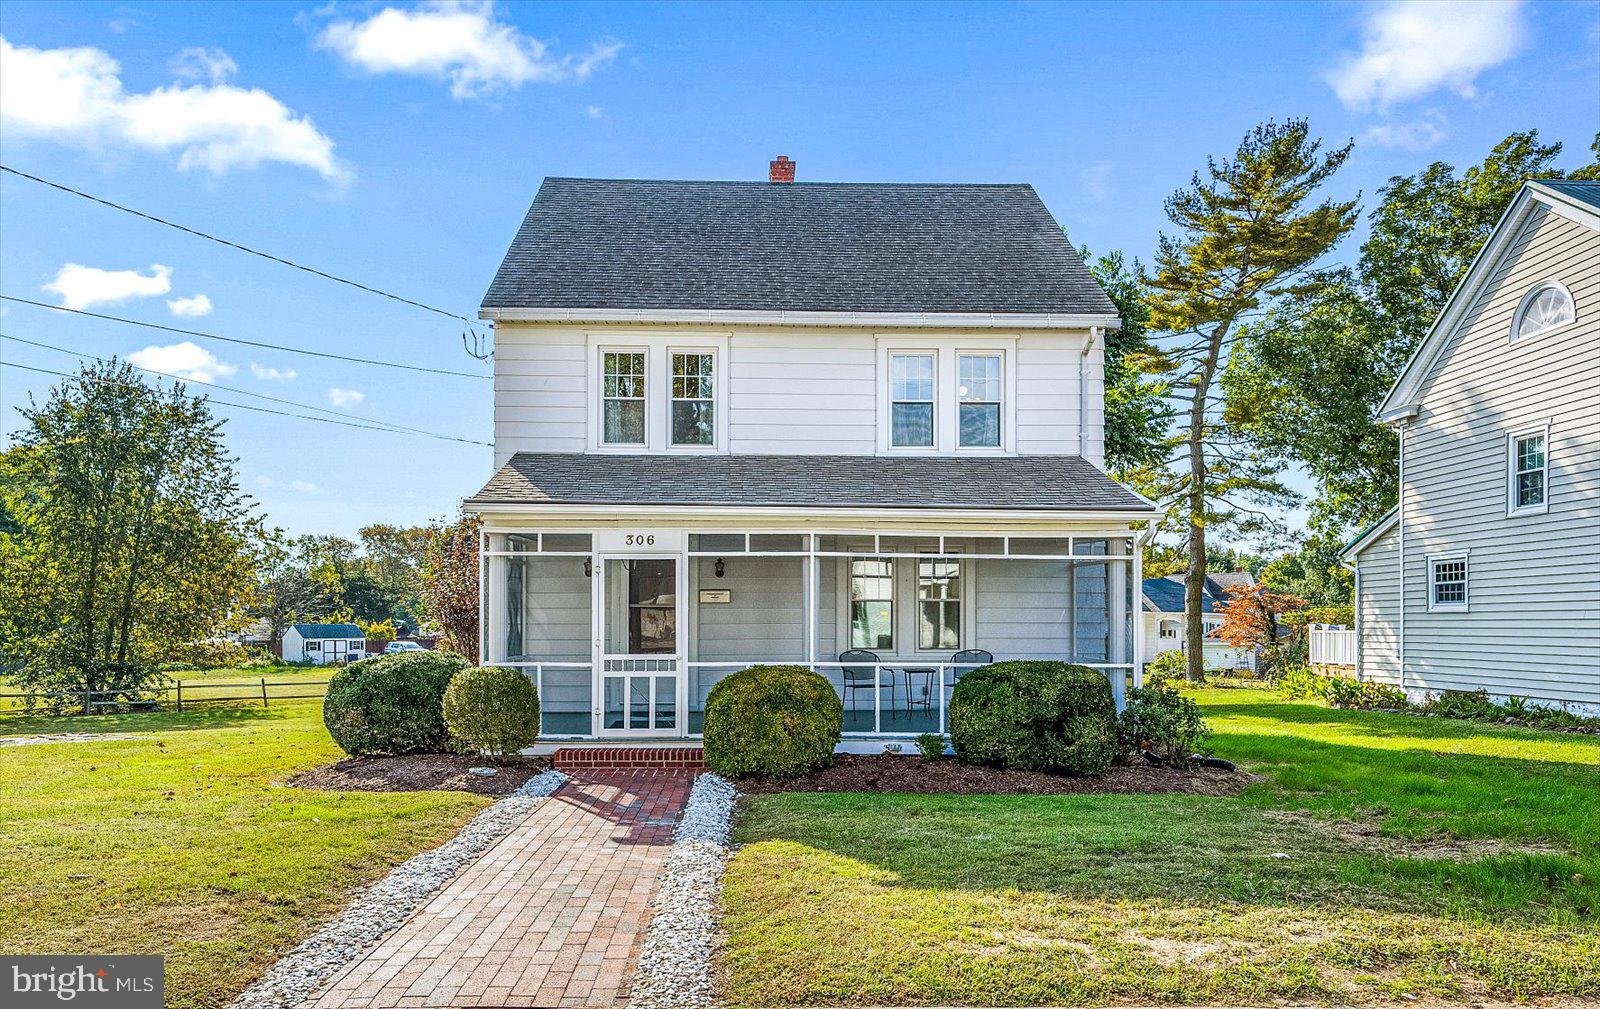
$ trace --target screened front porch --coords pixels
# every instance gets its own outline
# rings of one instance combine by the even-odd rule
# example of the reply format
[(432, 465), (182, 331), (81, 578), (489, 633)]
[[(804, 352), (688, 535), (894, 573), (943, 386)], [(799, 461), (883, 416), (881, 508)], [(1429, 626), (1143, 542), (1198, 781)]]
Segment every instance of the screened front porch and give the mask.
[(542, 732), (547, 739), (694, 738), (701, 733), (706, 696), (719, 678), (756, 663), (801, 664), (827, 677), (842, 699), (848, 738), (906, 737), (945, 730), (949, 694), (963, 673), (992, 659), (1062, 659), (1103, 669), (1120, 701), (1138, 665), (1133, 587), (1138, 584), (1138, 555), (1129, 530), (996, 534), (863, 531), (506, 530), (489, 527), (482, 536), (482, 652), (485, 663), (520, 668), (537, 681), (542, 704)]

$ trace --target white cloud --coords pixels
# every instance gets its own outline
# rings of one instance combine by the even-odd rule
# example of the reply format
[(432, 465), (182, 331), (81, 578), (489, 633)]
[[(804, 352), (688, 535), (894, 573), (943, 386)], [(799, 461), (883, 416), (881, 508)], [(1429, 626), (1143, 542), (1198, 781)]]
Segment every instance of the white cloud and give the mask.
[(209, 314), (213, 309), (212, 303), (207, 295), (202, 293), (191, 297), (173, 299), (166, 302), (169, 310), (174, 316), (183, 317), (202, 317)]
[(599, 120), (605, 118), (605, 111), (603, 107), (595, 105), (588, 105), (585, 109), (585, 113), (590, 119)]
[(1477, 96), (1477, 76), (1507, 61), (1523, 49), (1528, 34), (1521, 0), (1474, 2), (1467, 0), (1393, 0), (1371, 10), (1364, 23), (1362, 51), (1345, 54), (1326, 79), (1344, 105), (1353, 110), (1382, 109), (1447, 88), (1468, 100)]
[(169, 69), (179, 79), (219, 84), (235, 76), (239, 70), (236, 63), (224, 50), (192, 47), (183, 50), (169, 61)]
[(297, 378), (297, 372), (293, 369), (280, 369), (261, 365), (251, 361), (250, 371), (256, 378), (265, 381), (289, 381)]
[(68, 262), (62, 266), (53, 280), (43, 285), (41, 290), (60, 296), (62, 308), (82, 309), (97, 305), (113, 304), (137, 297), (148, 297), (166, 294), (171, 289), (169, 268), (158, 264), (150, 266), (148, 274), (133, 270), (105, 270)]
[(265, 488), (270, 488), (277, 485), (277, 481), (273, 478), (263, 475), (258, 475), (255, 479), (255, 483), (259, 486)]
[(1111, 183), (1116, 165), (1110, 161), (1099, 161), (1079, 171), (1079, 181), (1088, 196), (1097, 203), (1108, 203), (1112, 195)]
[(1444, 139), (1445, 133), (1434, 119), (1423, 119), (1410, 122), (1384, 123), (1371, 125), (1360, 137), (1361, 142), (1375, 146), (1400, 149), (1415, 152), (1429, 149)]
[(358, 405), (364, 401), (366, 397), (363, 392), (335, 387), (327, 390), (327, 398), (334, 407), (346, 407)]
[(191, 342), (183, 342), (166, 346), (151, 346), (127, 355), (129, 362), (139, 367), (189, 380), (204, 382), (214, 382), (217, 378), (232, 375), (237, 368), (220, 360), (207, 350)]
[(463, 100), (528, 83), (583, 79), (615, 59), (622, 43), (597, 43), (584, 55), (551, 56), (547, 44), (498, 19), (492, 3), (434, 3), (408, 9), (388, 7), (362, 21), (342, 20), (331, 23), (319, 36), (316, 44), (337, 54), (350, 64), (369, 73), (399, 73), (449, 81), (453, 98)]
[(307, 481), (297, 479), (292, 481), (290, 485), (294, 490), (306, 494), (319, 494), (321, 489), (317, 484)]
[(120, 77), (121, 66), (103, 50), (90, 47), (43, 49), (15, 46), (0, 36), (0, 128), (12, 136), (32, 136), (97, 150), (114, 143), (150, 151), (176, 153), (180, 170), (201, 169), (217, 174), (274, 161), (306, 167), (335, 182), (348, 179), (351, 170), (333, 154), (334, 142), (316, 128), (308, 117), (299, 115), (265, 91), (222, 83), (214, 74), (238, 69), (221, 51), (209, 51), (204, 59), (180, 54), (184, 70), (212, 74), (212, 84), (175, 84), (140, 93), (126, 91)]

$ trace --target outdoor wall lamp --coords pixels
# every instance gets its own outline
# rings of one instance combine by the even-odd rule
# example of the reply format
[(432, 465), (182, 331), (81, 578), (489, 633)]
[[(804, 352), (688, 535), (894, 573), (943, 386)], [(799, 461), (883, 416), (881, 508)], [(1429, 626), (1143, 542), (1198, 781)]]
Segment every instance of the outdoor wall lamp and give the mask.
[(592, 563), (592, 558), (586, 557), (584, 563), (584, 571), (585, 577), (592, 577), (593, 566)]
[(720, 579), (720, 578), (724, 577), (725, 569), (725, 563), (722, 558), (718, 558), (714, 564), (714, 569), (715, 577)]

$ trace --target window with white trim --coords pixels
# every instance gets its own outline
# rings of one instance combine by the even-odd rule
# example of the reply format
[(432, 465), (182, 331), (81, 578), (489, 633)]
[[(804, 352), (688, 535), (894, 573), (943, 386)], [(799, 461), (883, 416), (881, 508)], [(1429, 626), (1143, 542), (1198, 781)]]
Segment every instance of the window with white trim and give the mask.
[(1468, 606), (1468, 555), (1462, 555), (1429, 557), (1429, 611), (1467, 610)]
[(642, 351), (615, 352), (603, 352), (602, 426), (602, 445), (644, 445), (646, 440), (646, 353)]
[(958, 445), (963, 448), (978, 447), (997, 448), (1001, 446), (1002, 415), (1002, 358), (999, 353), (989, 354), (958, 354)]
[(1547, 512), (1548, 482), (1547, 428), (1541, 428), (1513, 434), (1509, 437), (1508, 468), (1508, 508), (1511, 515)]
[(935, 443), (935, 355), (931, 353), (894, 353), (889, 356), (890, 386), (890, 446), (896, 448), (932, 448)]
[(961, 583), (959, 562), (947, 560), (919, 560), (917, 589), (918, 605), (918, 650), (955, 650), (961, 648)]
[(674, 352), (671, 356), (672, 373), (670, 417), (671, 442), (672, 446), (713, 446), (715, 441), (714, 404), (714, 354), (707, 352)]
[(1159, 638), (1173, 640), (1178, 639), (1180, 632), (1180, 622), (1175, 619), (1162, 619), (1159, 624)]
[(891, 652), (894, 647), (894, 561), (879, 559), (852, 559), (850, 563), (850, 647)]
[(1572, 296), (1565, 286), (1555, 281), (1546, 281), (1532, 287), (1524, 297), (1513, 320), (1511, 338), (1513, 343), (1565, 326), (1575, 321), (1575, 304)]

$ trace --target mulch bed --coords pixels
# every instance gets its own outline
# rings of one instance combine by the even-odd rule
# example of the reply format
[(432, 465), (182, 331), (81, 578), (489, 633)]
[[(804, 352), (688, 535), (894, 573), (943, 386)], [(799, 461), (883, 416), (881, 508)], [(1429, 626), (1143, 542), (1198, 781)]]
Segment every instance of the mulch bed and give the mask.
[(758, 778), (740, 778), (734, 783), (741, 792), (753, 794), (802, 791), (853, 792), (894, 792), (928, 794), (1195, 794), (1226, 797), (1236, 795), (1261, 777), (1247, 772), (1200, 768), (1184, 772), (1142, 763), (1116, 767), (1100, 778), (1075, 778), (1039, 772), (1005, 770), (964, 764), (950, 757), (931, 760), (919, 756), (838, 754), (833, 766), (786, 781)]
[[(503, 796), (512, 793), (530, 778), (551, 766), (549, 758), (524, 758), (505, 764), (490, 764), (481, 757), (450, 754), (413, 754), (415, 755), (347, 758), (328, 765), (300, 772), (288, 779), (287, 784), (297, 787), (334, 791), (398, 791), (453, 790), (492, 796)], [(466, 773), (473, 766), (494, 766), (498, 773), (492, 777), (479, 777)]]

